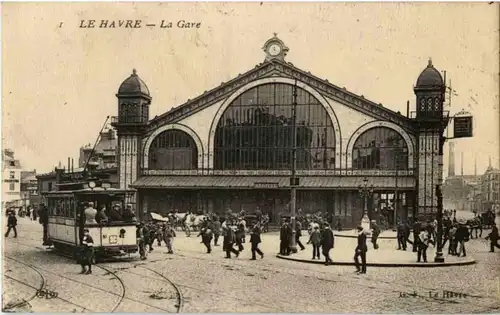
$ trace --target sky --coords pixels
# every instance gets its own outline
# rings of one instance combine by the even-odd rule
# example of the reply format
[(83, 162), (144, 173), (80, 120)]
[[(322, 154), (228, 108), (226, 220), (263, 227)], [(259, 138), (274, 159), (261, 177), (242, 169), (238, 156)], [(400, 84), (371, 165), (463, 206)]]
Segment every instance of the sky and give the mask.
[[(431, 56), (437, 70), (445, 70), (456, 95), (452, 97), (452, 115), (464, 109), (474, 115), (474, 138), (455, 140), (456, 172), (460, 174), (461, 153), (464, 157), (464, 174), (473, 174), (475, 158), (479, 174), (485, 171), (491, 157), (493, 165), (498, 168), (500, 151), (499, 106), (499, 4), (481, 3), (255, 3), (2, 3), (2, 145), (15, 151), (25, 169), (36, 169), (38, 173), (50, 171), (60, 160), (65, 165), (68, 157), (73, 157), (77, 162), (80, 146), (94, 142), (107, 115), (117, 115), (117, 100), (115, 95), (121, 82), (129, 76), (133, 67), (148, 86), (153, 99), (150, 111), (151, 118), (251, 69), (264, 60), (263, 44), (276, 32), (289, 48), (286, 60), (298, 67), (388, 108), (406, 113), (406, 101), (410, 100), (411, 110), (415, 109), (414, 83)], [(183, 20), (202, 23), (199, 29), (159, 28), (79, 28), (80, 20), (143, 20), (142, 24)], [(445, 162), (449, 159), (446, 145)]]

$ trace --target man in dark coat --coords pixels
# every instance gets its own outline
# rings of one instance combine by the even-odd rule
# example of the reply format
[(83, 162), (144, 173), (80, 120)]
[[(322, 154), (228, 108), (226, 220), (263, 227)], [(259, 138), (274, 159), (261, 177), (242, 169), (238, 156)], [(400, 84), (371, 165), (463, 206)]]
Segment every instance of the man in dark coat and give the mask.
[(280, 254), (283, 255), (289, 255), (290, 253), (290, 232), (291, 228), (287, 222), (284, 222), (281, 227), (280, 232)]
[(325, 265), (329, 265), (333, 262), (331, 258), (329, 253), (332, 248), (334, 248), (334, 235), (328, 223), (324, 223), (324, 226), (322, 231), (321, 232), (321, 240), (322, 252), (325, 258)]
[[(38, 207), (39, 215), (39, 221), (41, 225), (42, 223), (43, 229), (43, 245), (50, 245), (48, 242), (48, 215), (49, 215), (47, 207), (44, 204), (40, 204), (39, 209)], [(38, 210), (34, 209), (34, 213)]]
[(212, 224), (212, 228), (214, 236), (214, 246), (219, 246), (218, 242), (221, 232), (221, 222), (220, 222), (218, 217), (215, 217), (213, 222)]
[(14, 232), (14, 238), (17, 238), (17, 228), (16, 230), (17, 223), (17, 219), (14, 212), (9, 212), (7, 224), (8, 229), (5, 235), (5, 237), (8, 237), (12, 229)]
[(250, 260), (256, 260), (256, 253), (258, 253), (261, 257), (261, 259), (265, 258), (263, 253), (258, 247), (261, 242), (261, 230), (258, 223), (253, 226), (253, 227), (250, 233), (250, 239), (251, 247), (252, 259)]
[(377, 241), (381, 231), (375, 220), (372, 220), (371, 223), (372, 234), (371, 241), (375, 250), (377, 250), (379, 247), (377, 243)]
[(459, 250), (457, 251), (457, 255), (459, 258), (462, 253), (464, 258), (466, 255), (465, 243), (469, 241), (470, 236), (468, 227), (464, 224), (466, 223), (461, 221), (457, 229), (455, 236), (456, 241), (459, 247)]
[(296, 221), (296, 230), (295, 239), (298, 246), (303, 250), (305, 249), (304, 245), (301, 243), (300, 238), (302, 235), (302, 223), (301, 225), (300, 221)]
[(492, 230), (486, 238), (486, 240), (489, 240), (490, 242), (490, 252), (494, 252), (495, 247), (499, 248), (500, 250), (500, 244), (499, 246), (498, 241), (500, 238), (499, 232), (498, 228), (495, 223), (492, 226)]
[(239, 251), (238, 251), (233, 248), (236, 238), (235, 232), (231, 226), (228, 226), (224, 235), (223, 244), (224, 249), (226, 253), (226, 257), (224, 258), (231, 258), (231, 253), (234, 253), (238, 258), (239, 254)]
[[(366, 253), (368, 249), (367, 247), (366, 240), (367, 238), (365, 232), (363, 231), (363, 227), (359, 226), (357, 228), (358, 235), (357, 238), (357, 246), (355, 250), (354, 260), (356, 268), (356, 271), (360, 274), (366, 274)], [(361, 257), (361, 266), (360, 268), (359, 257)]]
[(116, 205), (111, 208), (106, 214), (108, 218), (108, 221), (112, 222), (116, 222), (123, 221), (123, 220), (120, 209), (121, 207), (117, 205)]
[(213, 237), (213, 233), (209, 226), (206, 226), (201, 229), (199, 234), (197, 235), (200, 236), (201, 234), (202, 242), (206, 247), (207, 249), (207, 253), (211, 253), (211, 242)]
[(418, 249), (420, 238), (419, 236), (421, 232), (421, 224), (419, 220), (418, 219), (414, 222), (413, 229), (413, 246), (412, 251), (414, 252), (418, 252)]
[(396, 249), (400, 250), (402, 250), (401, 249), (406, 251), (407, 247), (406, 240), (405, 241), (406, 236), (406, 232), (405, 225), (401, 222), (399, 222), (397, 228), (397, 232), (398, 248)]

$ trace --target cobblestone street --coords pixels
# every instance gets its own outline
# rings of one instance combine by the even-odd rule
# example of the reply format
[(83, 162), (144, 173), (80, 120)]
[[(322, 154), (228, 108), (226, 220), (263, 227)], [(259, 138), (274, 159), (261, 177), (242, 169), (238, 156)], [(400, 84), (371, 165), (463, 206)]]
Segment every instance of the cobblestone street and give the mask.
[[(80, 267), (69, 259), (54, 254), (40, 246), (41, 227), (38, 223), (19, 218), (19, 238), (5, 238), (4, 249), (4, 304), (29, 299), (29, 305), (18, 305), (19, 310), (39, 312), (111, 312), (207, 312), (295, 312), (370, 313), (387, 312), (408, 313), (495, 313), (500, 311), (500, 252), (489, 253), (485, 239), (471, 240), (468, 244), (469, 255), (474, 257), (476, 264), (467, 266), (432, 268), (368, 268), (368, 275), (356, 275), (352, 266), (322, 266), (282, 260), (275, 257), (277, 250), (273, 235), (265, 233), (261, 247), (266, 255), (262, 260), (251, 261), (248, 248), (237, 258), (225, 259), (220, 247), (215, 247), (212, 254), (206, 254), (200, 239), (192, 236), (188, 239), (181, 231), (174, 242), (175, 254), (167, 255), (165, 247), (155, 248), (146, 261), (134, 260), (102, 263), (96, 266), (92, 275), (79, 275)], [(34, 296), (43, 282), (45, 291), (57, 292), (57, 296)], [(443, 289), (468, 295), (460, 297), (443, 297)], [(337, 237), (337, 244), (351, 241)]]

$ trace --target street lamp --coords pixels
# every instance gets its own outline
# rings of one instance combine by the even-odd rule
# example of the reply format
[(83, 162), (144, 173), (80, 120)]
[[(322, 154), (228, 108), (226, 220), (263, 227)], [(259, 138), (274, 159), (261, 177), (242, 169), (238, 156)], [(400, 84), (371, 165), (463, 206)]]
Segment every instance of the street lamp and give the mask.
[(370, 219), (368, 215), (368, 197), (369, 197), (373, 194), (374, 190), (374, 184), (368, 185), (368, 179), (365, 177), (363, 180), (363, 185), (359, 185), (358, 187), (359, 193), (364, 200), (364, 213), (361, 221), (361, 225), (366, 232), (370, 232)]

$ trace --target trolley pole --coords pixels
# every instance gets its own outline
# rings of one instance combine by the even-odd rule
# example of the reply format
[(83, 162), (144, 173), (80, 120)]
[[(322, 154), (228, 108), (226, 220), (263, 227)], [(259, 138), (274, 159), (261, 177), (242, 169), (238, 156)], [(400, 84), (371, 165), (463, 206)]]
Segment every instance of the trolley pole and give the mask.
[(293, 89), (293, 95), (292, 118), (292, 153), (290, 186), (291, 190), (290, 191), (291, 202), (290, 203), (291, 220), (292, 230), (292, 237), (290, 241), (290, 249), (292, 253), (297, 253), (296, 232), (296, 192), (298, 184), (298, 179), (296, 176), (297, 150), (297, 130), (296, 126), (297, 94), (297, 79), (295, 82)]

